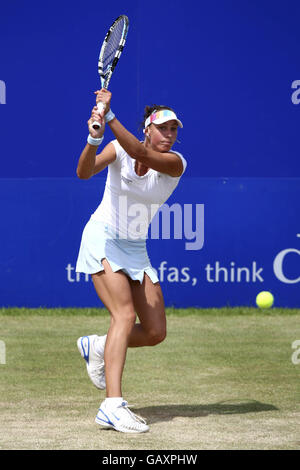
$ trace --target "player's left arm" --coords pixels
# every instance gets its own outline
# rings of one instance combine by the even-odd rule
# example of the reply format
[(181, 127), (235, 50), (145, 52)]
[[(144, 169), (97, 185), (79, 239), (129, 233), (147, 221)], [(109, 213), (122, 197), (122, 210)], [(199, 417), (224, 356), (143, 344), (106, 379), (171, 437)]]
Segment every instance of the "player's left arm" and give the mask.
[[(130, 156), (146, 166), (155, 170), (161, 173), (164, 173), (174, 177), (179, 177), (183, 172), (183, 164), (181, 158), (173, 152), (164, 153), (158, 152), (150, 148), (145, 147), (138, 139), (125, 128), (117, 118), (114, 118), (108, 123), (113, 133), (121, 146), (126, 152)], [(102, 89), (100, 92), (97, 92), (97, 100), (101, 101), (106, 104), (105, 113), (109, 111), (110, 107), (111, 93), (107, 90)]]
[(126, 152), (129, 155), (146, 166), (155, 170), (161, 173), (164, 173), (174, 177), (182, 176), (181, 175), (183, 171), (183, 166), (181, 158), (173, 152), (162, 153), (146, 147), (132, 134), (115, 118), (109, 122), (109, 125), (116, 138), (121, 146)]

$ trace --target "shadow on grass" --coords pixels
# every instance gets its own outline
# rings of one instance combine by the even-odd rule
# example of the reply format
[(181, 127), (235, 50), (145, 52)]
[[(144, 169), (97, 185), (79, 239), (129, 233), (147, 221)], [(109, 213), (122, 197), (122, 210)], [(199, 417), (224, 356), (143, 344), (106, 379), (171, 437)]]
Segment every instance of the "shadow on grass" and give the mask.
[(180, 417), (204, 417), (210, 415), (225, 415), (240, 414), (261, 412), (278, 410), (279, 409), (270, 404), (263, 403), (253, 400), (229, 400), (216, 403), (204, 405), (199, 405), (195, 404), (191, 405), (182, 405), (178, 404), (153, 406), (133, 409), (133, 411), (147, 419), (148, 424), (164, 421), (170, 421), (175, 418)]

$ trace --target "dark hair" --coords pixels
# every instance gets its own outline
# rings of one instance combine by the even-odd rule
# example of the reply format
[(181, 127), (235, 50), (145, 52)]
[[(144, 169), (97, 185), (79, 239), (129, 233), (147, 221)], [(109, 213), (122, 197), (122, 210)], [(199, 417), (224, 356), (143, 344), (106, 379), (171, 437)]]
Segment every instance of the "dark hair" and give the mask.
[(150, 106), (146, 106), (144, 110), (144, 115), (143, 120), (140, 124), (139, 128), (141, 131), (144, 127), (146, 119), (156, 110), (158, 111), (166, 109), (174, 112), (174, 110), (167, 106), (154, 104)]

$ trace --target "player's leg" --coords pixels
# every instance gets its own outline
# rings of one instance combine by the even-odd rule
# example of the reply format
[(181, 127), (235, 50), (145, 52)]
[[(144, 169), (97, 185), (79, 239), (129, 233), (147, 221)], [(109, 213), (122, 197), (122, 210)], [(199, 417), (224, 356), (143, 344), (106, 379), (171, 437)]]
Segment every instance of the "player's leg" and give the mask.
[(114, 273), (107, 261), (103, 259), (104, 272), (98, 273), (92, 276), (95, 288), (100, 298), (109, 311), (111, 316), (111, 321), (106, 341), (104, 354), (107, 397), (100, 405), (95, 421), (98, 424), (107, 428), (111, 427), (122, 432), (147, 432), (149, 429), (144, 419), (136, 415), (128, 408), (128, 403), (122, 398), (121, 382), (128, 344), (130, 335), (135, 323), (136, 318), (132, 299), (132, 295), (129, 280), (125, 274), (119, 271)]
[[(126, 354), (127, 347), (153, 346), (164, 340), (166, 333), (166, 322), (164, 302), (162, 292), (159, 283), (153, 284), (149, 277), (145, 274), (142, 285), (137, 281), (133, 281), (120, 271), (114, 274), (107, 260), (102, 260), (105, 271), (92, 275), (96, 291), (99, 297), (111, 314), (111, 324), (106, 342), (104, 337), (84, 337), (91, 342), (89, 350), (94, 354), (94, 362), (87, 365), (89, 375), (93, 383), (99, 388), (105, 388), (104, 369), (104, 361), (105, 361), (107, 396), (121, 396), (121, 380)], [(133, 325), (135, 321), (135, 310), (138, 314), (140, 323)]]
[(134, 307), (141, 323), (135, 325), (131, 333), (128, 346), (130, 347), (151, 346), (158, 344), (165, 339), (166, 333), (166, 320), (164, 300), (161, 288), (159, 283), (153, 283), (146, 273), (142, 284), (136, 281), (130, 281), (131, 288)]
[(136, 317), (133, 302), (131, 289), (128, 277), (120, 271), (113, 272), (107, 260), (103, 258), (102, 263), (105, 270), (92, 275), (93, 282), (97, 293), (103, 303), (110, 313), (110, 326), (107, 335), (104, 354), (107, 397), (122, 397), (121, 382), (122, 376), (130, 334), (134, 326)]

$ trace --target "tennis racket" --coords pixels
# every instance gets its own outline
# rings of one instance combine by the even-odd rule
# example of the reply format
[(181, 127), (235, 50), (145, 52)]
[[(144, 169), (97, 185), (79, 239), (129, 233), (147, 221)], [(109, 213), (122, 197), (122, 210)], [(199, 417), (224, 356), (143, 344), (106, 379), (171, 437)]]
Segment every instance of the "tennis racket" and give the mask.
[[(127, 16), (121, 14), (114, 22), (108, 30), (101, 48), (98, 63), (98, 71), (100, 78), (102, 88), (107, 89), (113, 72), (119, 60), (125, 44), (129, 26), (129, 21)], [(104, 103), (100, 102), (97, 105), (99, 114), (104, 110)], [(99, 122), (95, 121), (92, 126), (95, 130), (99, 129), (101, 126)]]

